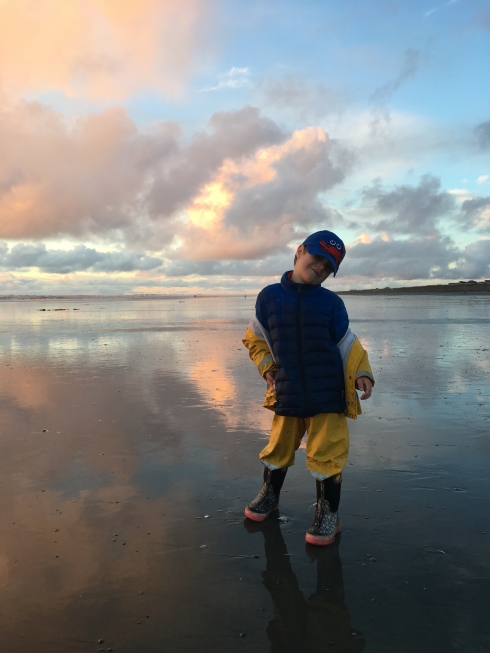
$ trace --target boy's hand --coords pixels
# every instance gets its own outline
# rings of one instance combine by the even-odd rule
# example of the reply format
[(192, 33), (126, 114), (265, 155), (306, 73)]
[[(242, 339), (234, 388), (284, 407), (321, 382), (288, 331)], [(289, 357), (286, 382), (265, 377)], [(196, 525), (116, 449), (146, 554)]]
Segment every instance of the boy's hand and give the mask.
[(372, 382), (367, 376), (362, 376), (356, 379), (356, 385), (357, 389), (363, 391), (363, 395), (359, 398), (362, 400), (368, 399), (372, 393)]
[(275, 379), (277, 372), (272, 372), (270, 371), (265, 374), (265, 379), (268, 385), (271, 386), (274, 391), (275, 391)]

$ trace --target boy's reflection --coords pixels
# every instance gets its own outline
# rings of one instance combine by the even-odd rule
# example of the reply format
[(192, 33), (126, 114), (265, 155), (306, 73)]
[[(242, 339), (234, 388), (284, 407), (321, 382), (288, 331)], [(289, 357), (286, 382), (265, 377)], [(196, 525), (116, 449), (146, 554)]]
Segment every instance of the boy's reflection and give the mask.
[(263, 522), (256, 522), (246, 519), (244, 525), (248, 532), (253, 533), (261, 531), (264, 537), (264, 544), (266, 559), (266, 569), (262, 574), (264, 584), (271, 594), (276, 618), (268, 624), (267, 633), (271, 646), (271, 653), (302, 652), (361, 653), (364, 649), (365, 641), (361, 633), (351, 628), (349, 614), (345, 604), (341, 560), (338, 552), (339, 536), (334, 544), (327, 547), (306, 546), (306, 553), (312, 559), (317, 561), (317, 591), (306, 601), (299, 587), (296, 576), (292, 569), (278, 518), (273, 515)]

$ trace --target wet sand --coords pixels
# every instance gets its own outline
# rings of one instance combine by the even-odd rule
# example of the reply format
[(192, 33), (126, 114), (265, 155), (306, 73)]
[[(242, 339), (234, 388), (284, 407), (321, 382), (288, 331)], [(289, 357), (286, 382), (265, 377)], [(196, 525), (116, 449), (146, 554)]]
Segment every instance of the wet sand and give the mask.
[(240, 341), (255, 301), (241, 298), (122, 302), (62, 302), (67, 311), (39, 311), (57, 306), (43, 302), (3, 302), (0, 308), (0, 481), (0, 650), (11, 653), (111, 650), (129, 653), (314, 651), (392, 653), (445, 653), (454, 650), (476, 653), (490, 651), (490, 510), (490, 408), (490, 298), (470, 295), (431, 297), (345, 297), (353, 329), (368, 347), (377, 381), (372, 400), (363, 403), (365, 414), (351, 426), (351, 455), (344, 476), (341, 512), (344, 533), (326, 550), (305, 546), (304, 533), (313, 519), (315, 488), (301, 449), (284, 485), (280, 511), (260, 526), (243, 520), (243, 507), (259, 490), (261, 469), (257, 455), (266, 440), (271, 413), (261, 408), (264, 386)]

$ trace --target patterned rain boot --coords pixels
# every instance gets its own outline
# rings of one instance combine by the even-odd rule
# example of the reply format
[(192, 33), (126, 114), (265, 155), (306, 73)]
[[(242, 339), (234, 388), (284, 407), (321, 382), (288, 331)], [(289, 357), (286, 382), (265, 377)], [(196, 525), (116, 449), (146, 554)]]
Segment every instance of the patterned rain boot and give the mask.
[(246, 517), (254, 521), (264, 521), (272, 511), (278, 508), (280, 491), (282, 487), (287, 471), (288, 470), (276, 469), (272, 470), (264, 466), (264, 483), (262, 488), (256, 498), (248, 504), (244, 511)]
[(340, 482), (334, 483), (332, 477), (321, 481), (316, 480), (317, 492), (317, 501), (315, 515), (313, 523), (306, 533), (305, 538), (308, 543), (321, 546), (327, 546), (334, 542), (336, 534), (340, 532), (341, 528), (340, 519), (337, 511), (333, 513), (331, 506), (338, 510), (338, 506), (340, 498)]

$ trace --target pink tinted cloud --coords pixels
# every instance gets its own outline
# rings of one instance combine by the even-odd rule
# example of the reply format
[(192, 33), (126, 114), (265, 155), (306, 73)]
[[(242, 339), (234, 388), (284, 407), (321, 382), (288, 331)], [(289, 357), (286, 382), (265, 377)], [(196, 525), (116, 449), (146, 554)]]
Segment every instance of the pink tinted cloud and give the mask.
[(146, 180), (161, 160), (174, 146), (180, 129), (174, 123), (163, 123), (157, 132), (149, 136), (139, 133), (132, 122), (121, 109), (112, 109), (78, 120), (72, 128), (68, 127), (61, 116), (44, 104), (23, 102), (12, 109), (0, 110), (0, 238), (38, 238), (65, 234), (78, 236), (88, 233), (102, 233), (127, 227), (140, 213), (141, 194), (144, 190)]
[(164, 252), (171, 258), (214, 259), (258, 258), (283, 247), (302, 231), (318, 223), (331, 226), (340, 216), (325, 208), (319, 199), (319, 194), (339, 183), (349, 168), (349, 161), (321, 128), (310, 128), (287, 134), (253, 107), (213, 114), (206, 130), (186, 139), (177, 123), (160, 122), (149, 132), (140, 131), (122, 109), (113, 108), (81, 118), (69, 124), (51, 108), (37, 102), (22, 102), (14, 106), (0, 108), (0, 239), (38, 239), (66, 235), (80, 239), (92, 236), (147, 251)]
[(210, 0), (16, 0), (12, 2), (0, 2), (0, 79), (3, 90), (9, 94), (21, 94), (26, 91), (44, 91), (50, 89), (59, 89), (72, 96), (81, 95), (108, 100), (119, 100), (135, 90), (149, 88), (173, 96), (182, 92), (186, 78), (194, 63), (199, 44), (199, 34), (203, 34), (202, 26)]

